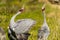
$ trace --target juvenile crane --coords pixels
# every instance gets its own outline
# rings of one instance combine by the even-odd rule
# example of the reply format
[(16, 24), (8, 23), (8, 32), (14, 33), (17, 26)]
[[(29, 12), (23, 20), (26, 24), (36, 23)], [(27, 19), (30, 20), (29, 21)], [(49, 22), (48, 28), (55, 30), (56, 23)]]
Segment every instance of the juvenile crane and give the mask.
[(29, 35), (31, 34), (28, 33), (31, 28), (36, 22), (35, 20), (29, 19), (21, 19), (15, 22), (14, 20), (16, 17), (18, 15), (22, 13), (24, 9), (24, 5), (17, 13), (18, 14), (16, 14), (11, 18), (9, 27), (8, 30), (9, 28), (8, 34), (8, 38), (9, 36), (10, 40), (27, 40)]
[(42, 12), (44, 17), (44, 21), (42, 26), (40, 30), (39, 28), (38, 36), (38, 40), (47, 40), (48, 37), (50, 33), (50, 30), (46, 21), (45, 9), (45, 5), (46, 5), (45, 3), (42, 7)]

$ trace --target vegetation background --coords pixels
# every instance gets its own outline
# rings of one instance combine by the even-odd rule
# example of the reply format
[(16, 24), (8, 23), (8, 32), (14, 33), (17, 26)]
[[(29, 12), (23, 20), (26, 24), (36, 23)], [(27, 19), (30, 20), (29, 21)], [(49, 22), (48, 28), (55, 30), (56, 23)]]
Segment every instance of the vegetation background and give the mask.
[(50, 3), (46, 0), (45, 1), (41, 0), (0, 0), (0, 27), (3, 27), (6, 33), (6, 37), (7, 39), (5, 40), (9, 40), (7, 34), (8, 29), (7, 28), (9, 25), (10, 20), (13, 15), (16, 14), (17, 11), (21, 8), (23, 4), (25, 5), (25, 9), (24, 12), (16, 17), (15, 21), (19, 19), (23, 19), (21, 18), (25, 19), (23, 18), (29, 18), (33, 19), (37, 21), (36, 25), (34, 25), (34, 27), (30, 30), (29, 34), (30, 32), (31, 35), (28, 40), (37, 40), (38, 29), (42, 26), (43, 22), (43, 16), (41, 10), (41, 8), (43, 4), (43, 2), (46, 2), (46, 12), (47, 22), (49, 26), (50, 30), (50, 34), (48, 38), (48, 40), (60, 40), (60, 6), (58, 5), (52, 4)]

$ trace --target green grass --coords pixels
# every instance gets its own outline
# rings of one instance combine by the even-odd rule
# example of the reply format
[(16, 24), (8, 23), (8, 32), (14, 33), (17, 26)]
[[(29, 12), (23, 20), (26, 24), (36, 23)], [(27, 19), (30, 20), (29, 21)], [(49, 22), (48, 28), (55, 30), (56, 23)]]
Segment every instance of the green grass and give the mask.
[[(16, 21), (20, 19), (23, 19), (28, 18), (32, 19), (36, 21), (36, 23), (32, 28), (29, 33), (31, 33), (31, 37), (30, 35), (29, 40), (37, 40), (38, 29), (42, 26), (43, 22), (43, 16), (41, 10), (41, 6), (42, 8), (43, 3), (37, 3), (39, 2), (33, 3), (30, 2), (30, 4), (28, 0), (26, 1), (22, 0), (24, 1), (19, 1), (15, 0), (11, 1), (13, 0), (9, 1), (7, 2), (9, 3), (4, 4), (0, 4), (0, 9), (1, 7), (0, 11), (1, 9), (0, 14), (0, 19), (1, 23), (0, 21), (0, 26), (3, 27), (6, 33), (7, 36), (7, 28), (9, 25), (10, 20), (13, 15), (20, 9), (23, 3), (25, 3), (25, 8), (24, 12), (16, 17), (15, 20)], [(54, 17), (47, 17), (47, 22), (49, 26), (50, 30), (50, 34), (48, 38), (48, 40), (60, 40), (60, 30), (59, 32), (60, 28), (58, 22), (57, 24), (57, 20), (56, 16), (57, 18), (56, 14)], [(49, 13), (55, 11), (53, 12), (57, 12), (55, 14), (59, 11), (55, 10), (58, 8), (55, 8), (55, 9), (51, 7), (51, 6), (47, 4), (46, 7), (46, 14), (49, 14)], [(49, 15), (45, 15), (47, 16)], [(7, 39), (8, 40), (8, 36)], [(5, 10), (5, 8), (6, 8), (6, 9)], [(4, 10), (3, 11), (3, 9), (4, 9)]]

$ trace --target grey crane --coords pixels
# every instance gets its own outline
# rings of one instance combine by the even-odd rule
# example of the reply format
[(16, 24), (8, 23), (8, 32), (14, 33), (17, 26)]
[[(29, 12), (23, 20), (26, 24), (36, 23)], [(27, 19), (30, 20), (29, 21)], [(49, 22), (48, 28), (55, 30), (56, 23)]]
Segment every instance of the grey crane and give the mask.
[[(24, 9), (24, 5), (17, 13), (18, 14), (16, 14), (11, 18), (9, 27), (8, 30), (9, 28), (8, 33), (8, 37), (12, 38), (10, 39), (13, 40), (27, 40), (29, 35), (31, 34), (28, 33), (31, 28), (36, 22), (35, 20), (29, 19), (21, 19), (15, 22), (14, 19), (15, 19), (17, 15), (21, 14)], [(14, 35), (14, 36), (13, 37), (13, 35)]]
[(46, 40), (48, 37), (50, 33), (50, 30), (46, 21), (45, 9), (45, 5), (46, 5), (45, 3), (42, 7), (42, 12), (44, 17), (44, 21), (42, 26), (40, 30), (39, 28), (38, 36), (38, 40)]

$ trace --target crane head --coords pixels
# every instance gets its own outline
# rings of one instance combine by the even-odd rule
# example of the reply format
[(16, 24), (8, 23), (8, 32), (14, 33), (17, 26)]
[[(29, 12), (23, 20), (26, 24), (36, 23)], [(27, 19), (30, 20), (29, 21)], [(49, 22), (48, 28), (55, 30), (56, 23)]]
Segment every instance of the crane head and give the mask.
[(42, 12), (45, 11), (45, 5), (46, 5), (45, 3), (42, 7)]
[(20, 12), (24, 11), (24, 4), (21, 9), (18, 11)]

